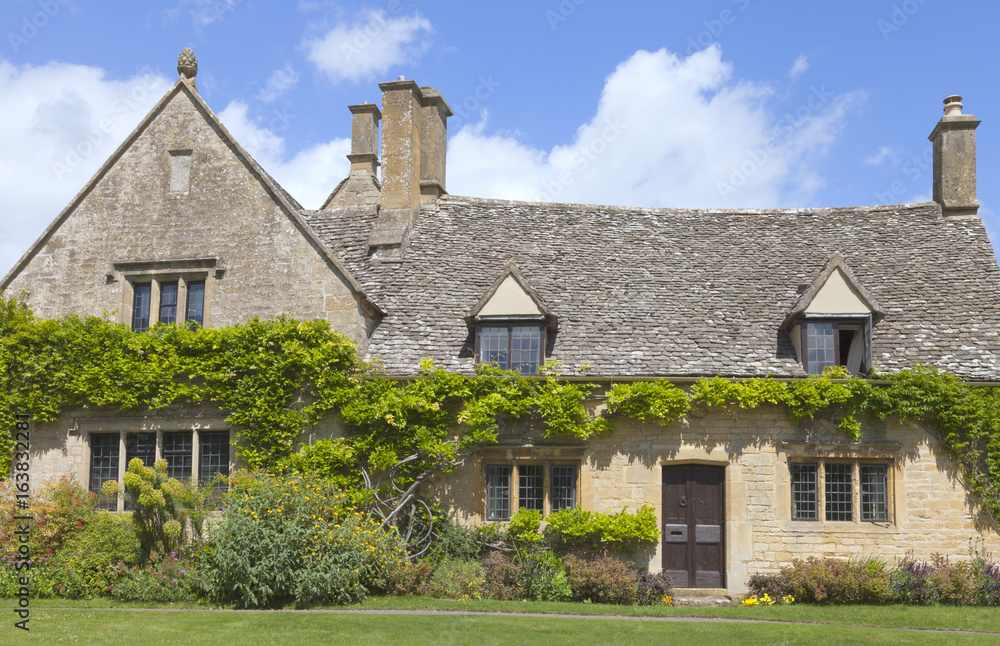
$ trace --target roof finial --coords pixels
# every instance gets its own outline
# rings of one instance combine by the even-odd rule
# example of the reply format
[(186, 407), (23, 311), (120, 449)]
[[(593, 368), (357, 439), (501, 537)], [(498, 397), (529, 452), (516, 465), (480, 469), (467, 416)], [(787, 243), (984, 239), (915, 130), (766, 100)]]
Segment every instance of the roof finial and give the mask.
[(194, 79), (198, 71), (198, 63), (192, 48), (184, 48), (179, 56), (177, 69), (179, 74), (185, 78)]

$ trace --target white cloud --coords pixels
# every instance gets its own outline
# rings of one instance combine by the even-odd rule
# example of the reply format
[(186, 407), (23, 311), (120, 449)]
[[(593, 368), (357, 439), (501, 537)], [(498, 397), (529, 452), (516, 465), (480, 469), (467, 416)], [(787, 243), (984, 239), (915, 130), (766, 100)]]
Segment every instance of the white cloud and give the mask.
[(124, 80), (108, 79), (100, 68), (60, 63), (18, 67), (0, 58), (0, 121), (8, 126), (0, 130), (0, 239), (0, 275), (4, 275), (122, 142), (172, 84), (170, 80), (148, 72)]
[(296, 85), (299, 79), (298, 73), (292, 68), (291, 64), (288, 64), (282, 69), (275, 70), (268, 78), (263, 89), (259, 92), (257, 96), (259, 100), (266, 104), (272, 104), (289, 90)]
[(197, 29), (205, 27), (212, 23), (222, 19), (243, 4), (244, 0), (181, 0), (179, 4), (165, 12), (169, 20), (175, 21), (181, 12), (186, 10), (193, 21)]
[(882, 146), (872, 155), (865, 158), (863, 163), (869, 166), (873, 166), (877, 167), (883, 165), (886, 160), (889, 159), (896, 162), (897, 157), (896, 152), (890, 147), (886, 146)]
[(788, 74), (790, 78), (795, 79), (802, 75), (802, 74), (809, 69), (809, 63), (805, 54), (802, 54), (796, 58)]
[(218, 116), (232, 135), (269, 174), (274, 178), (307, 209), (318, 209), (327, 196), (348, 173), (350, 166), (346, 158), (350, 150), (350, 138), (336, 139), (309, 147), (288, 158), (284, 137), (274, 130), (281, 126), (280, 112), (266, 124), (262, 120), (251, 117), (247, 104), (240, 101), (232, 101)]
[[(513, 135), (488, 133), (485, 121), (461, 128), (449, 141), (448, 188), (451, 193), (498, 198), (682, 207), (767, 207), (806, 204), (823, 184), (817, 165), (835, 141), (849, 110), (865, 99), (861, 93), (835, 95), (819, 85), (795, 110), (767, 109), (772, 92), (770, 86), (733, 80), (732, 65), (722, 60), (720, 48), (714, 46), (683, 59), (664, 50), (654, 52), (640, 51), (621, 64), (607, 79), (593, 118), (579, 127), (573, 140), (545, 152), (522, 143)], [(795, 120), (777, 118), (790, 111)]]
[(431, 23), (417, 12), (410, 16), (390, 17), (385, 10), (367, 10), (352, 24), (340, 23), (321, 38), (304, 41), (308, 59), (333, 82), (373, 79), (389, 70), (392, 66), (416, 62), (430, 46), (429, 34), (432, 30)]

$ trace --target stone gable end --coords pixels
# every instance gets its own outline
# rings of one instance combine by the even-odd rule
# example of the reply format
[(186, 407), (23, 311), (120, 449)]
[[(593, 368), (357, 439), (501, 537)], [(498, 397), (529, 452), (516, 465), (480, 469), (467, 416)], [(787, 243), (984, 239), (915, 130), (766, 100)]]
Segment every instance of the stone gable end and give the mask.
[[(131, 309), (131, 286), (116, 264), (215, 258), (214, 274), (206, 294), (206, 311), (213, 327), (242, 322), (254, 316), (268, 317), (283, 313), (302, 320), (323, 319), (358, 342), (364, 340), (358, 295), (346, 277), (324, 256), (325, 250), (288, 210), (199, 100), (182, 83), (165, 97), (123, 150), (104, 168), (42, 240), (41, 247), (14, 276), (4, 292), (15, 295), (26, 289), (29, 304), (39, 317), (54, 318), (71, 311), (88, 316), (116, 310), (115, 320), (128, 323)], [(188, 191), (175, 190), (186, 178)], [(190, 177), (173, 177), (181, 169)], [(178, 155), (190, 157), (178, 162)]]

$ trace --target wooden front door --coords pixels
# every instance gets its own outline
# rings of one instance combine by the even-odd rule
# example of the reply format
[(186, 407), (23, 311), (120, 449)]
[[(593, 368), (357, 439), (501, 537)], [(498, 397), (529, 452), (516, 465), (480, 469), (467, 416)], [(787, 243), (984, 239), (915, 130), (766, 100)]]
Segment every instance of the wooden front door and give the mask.
[(724, 467), (691, 464), (663, 467), (663, 559), (662, 568), (678, 588), (725, 588), (724, 527)]

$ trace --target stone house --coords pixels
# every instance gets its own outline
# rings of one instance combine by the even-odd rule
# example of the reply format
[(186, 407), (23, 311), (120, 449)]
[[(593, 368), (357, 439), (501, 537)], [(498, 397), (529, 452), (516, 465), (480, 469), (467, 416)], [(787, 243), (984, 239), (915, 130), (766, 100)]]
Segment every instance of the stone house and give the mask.
[[(404, 79), (381, 84), (383, 103), (349, 106), (352, 116), (351, 171), (318, 211), (304, 210), (233, 139), (197, 93), (193, 56), (182, 56), (180, 79), (0, 284), (5, 293), (26, 293), (35, 312), (44, 317), (109, 312), (136, 328), (191, 319), (213, 326), (277, 314), (326, 319), (395, 377), (412, 377), (425, 356), (452, 371), (469, 373), (482, 361), (534, 374), (545, 361), (559, 360), (568, 373), (589, 365), (586, 379), (606, 386), (624, 380), (668, 378), (683, 386), (702, 376), (802, 378), (839, 364), (858, 374), (927, 362), (977, 383), (1000, 379), (1000, 272), (977, 209), (975, 177), (975, 121), (952, 96), (930, 137), (934, 150), (933, 203), (827, 209), (652, 209), (455, 197), (444, 190), (448, 105), (437, 91)], [(778, 407), (693, 416), (667, 427), (621, 419), (615, 433), (586, 442), (543, 440), (530, 428), (510, 433), (434, 485), (436, 498), (467, 523), (503, 521), (521, 506), (549, 512), (573, 505), (604, 512), (652, 504), (662, 523), (662, 542), (639, 556), (640, 564), (669, 573), (678, 586), (745, 590), (748, 577), (802, 557), (945, 552), (960, 557), (974, 538), (996, 550), (1000, 543), (980, 519), (951, 462), (930, 430), (890, 421), (864, 427), (861, 442), (850, 442), (829, 418), (793, 425)], [(74, 410), (33, 432), (33, 467), (37, 481), (69, 473), (96, 490), (104, 479), (120, 477), (129, 458), (167, 458), (176, 476), (207, 475), (236, 466), (223, 414), (205, 407), (182, 407), (145, 416)]]

